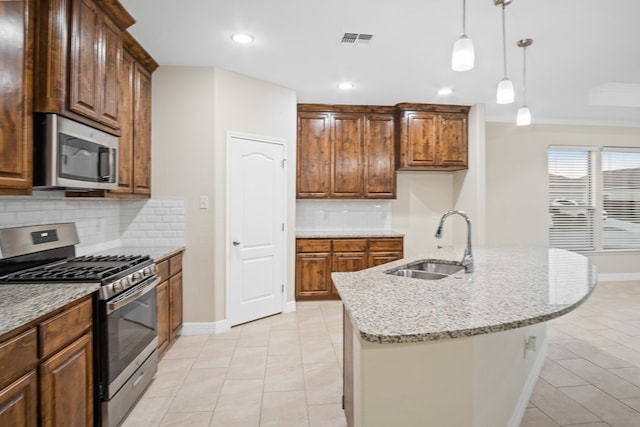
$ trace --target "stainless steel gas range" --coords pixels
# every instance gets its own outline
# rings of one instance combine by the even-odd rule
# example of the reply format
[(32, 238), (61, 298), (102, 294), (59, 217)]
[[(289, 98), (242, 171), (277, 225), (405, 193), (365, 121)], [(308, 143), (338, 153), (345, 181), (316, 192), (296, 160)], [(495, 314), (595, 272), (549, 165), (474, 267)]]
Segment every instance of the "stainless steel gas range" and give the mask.
[(156, 286), (159, 282), (156, 265), (149, 256), (75, 256), (75, 246), (79, 241), (74, 223), (54, 224), (0, 229), (0, 284), (41, 283), (98, 283), (102, 286), (94, 298), (95, 397), (96, 425), (115, 427), (121, 422), (151, 381), (157, 369), (157, 331)]

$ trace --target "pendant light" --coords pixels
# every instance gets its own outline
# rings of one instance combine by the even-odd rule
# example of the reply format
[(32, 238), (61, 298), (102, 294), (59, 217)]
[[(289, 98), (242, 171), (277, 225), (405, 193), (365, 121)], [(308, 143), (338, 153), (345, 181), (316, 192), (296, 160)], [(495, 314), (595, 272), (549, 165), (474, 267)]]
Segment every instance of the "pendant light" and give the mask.
[(503, 65), (504, 75), (503, 79), (499, 82), (497, 90), (497, 104), (509, 104), (514, 102), (514, 89), (512, 81), (507, 76), (506, 40), (505, 8), (513, 0), (494, 0), (494, 5), (502, 7), (502, 27), (503, 49)]
[(451, 65), (453, 71), (467, 71), (473, 69), (475, 57), (473, 40), (466, 35), (466, 0), (463, 0), (462, 29), (462, 34), (456, 41), (453, 48)]
[(533, 40), (531, 39), (522, 39), (517, 42), (518, 47), (523, 48), (523, 99), (522, 106), (518, 110), (517, 114), (516, 123), (519, 126), (526, 126), (531, 124), (531, 114), (526, 101), (526, 48), (532, 44)]

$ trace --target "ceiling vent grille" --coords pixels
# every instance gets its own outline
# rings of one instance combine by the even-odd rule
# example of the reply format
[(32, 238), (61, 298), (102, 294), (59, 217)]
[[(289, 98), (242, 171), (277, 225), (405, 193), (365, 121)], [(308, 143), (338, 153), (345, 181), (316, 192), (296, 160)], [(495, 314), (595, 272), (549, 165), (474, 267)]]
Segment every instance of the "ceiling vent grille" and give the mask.
[(340, 39), (339, 45), (342, 47), (369, 47), (371, 44), (373, 38), (373, 34), (355, 33), (344, 33)]

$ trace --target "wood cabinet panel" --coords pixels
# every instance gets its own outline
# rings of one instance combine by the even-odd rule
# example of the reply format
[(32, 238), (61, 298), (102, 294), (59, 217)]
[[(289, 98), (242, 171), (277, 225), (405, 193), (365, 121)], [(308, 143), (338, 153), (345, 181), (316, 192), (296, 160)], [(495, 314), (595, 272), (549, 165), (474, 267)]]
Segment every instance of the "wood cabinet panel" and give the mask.
[(37, 427), (37, 386), (36, 371), (31, 371), (8, 386), (0, 390), (0, 426), (33, 427)]
[(329, 113), (299, 112), (298, 117), (298, 137), (297, 160), (297, 196), (310, 198), (319, 197), (328, 197), (330, 193), (331, 179), (330, 164), (331, 160), (330, 131), (331, 125)]
[(183, 321), (183, 286), (182, 273), (180, 272), (169, 279), (170, 309), (170, 321), (171, 327), (170, 336), (170, 340), (173, 340), (181, 328)]
[(170, 338), (170, 315), (169, 306), (170, 308), (169, 299), (169, 281), (163, 281), (156, 287), (157, 295), (157, 322), (158, 344), (158, 350), (160, 354), (167, 348)]
[(388, 114), (371, 114), (365, 116), (364, 149), (364, 198), (396, 198), (395, 151), (395, 122), (394, 115), (390, 113)]
[(37, 333), (35, 328), (33, 328), (7, 341), (0, 343), (0, 388), (12, 380), (36, 365), (37, 361)]
[(159, 276), (161, 283), (169, 278), (169, 258), (164, 260), (157, 263), (158, 271), (157, 275)]
[(121, 77), (118, 87), (119, 93), (119, 109), (121, 129), (118, 150), (118, 189), (113, 193), (131, 193), (133, 188), (133, 172), (134, 162), (133, 158), (134, 144), (134, 105), (133, 101), (135, 64), (134, 58), (127, 51), (123, 51), (120, 73)]
[(119, 110), (119, 90), (121, 65), (123, 50), (122, 31), (108, 16), (104, 16), (102, 28), (103, 57), (100, 62), (104, 64), (102, 74), (98, 83), (102, 87), (100, 104), (101, 106), (99, 120), (103, 123), (115, 129), (121, 129)]
[(133, 173), (133, 193), (138, 194), (151, 195), (151, 100), (152, 88), (151, 75), (147, 72), (138, 64), (135, 68), (134, 81), (134, 105), (133, 109), (134, 113), (134, 131), (133, 158), (134, 162)]
[(342, 105), (298, 104), (298, 149), (297, 198), (394, 198), (396, 193), (395, 168), (395, 117), (392, 107), (382, 107)]
[[(296, 239), (296, 275), (295, 279), (296, 287), (295, 295), (298, 300), (340, 298), (331, 281), (331, 272), (350, 272), (357, 271), (403, 258), (403, 238), (388, 238), (308, 239)], [(315, 251), (314, 248), (322, 248)]]
[(64, 426), (75, 426), (80, 427), (93, 425), (93, 405), (92, 334), (89, 332), (73, 343), (51, 357), (40, 366), (40, 394), (42, 427)]
[(169, 262), (169, 269), (170, 275), (174, 275), (182, 271), (182, 253), (170, 257)]
[(398, 136), (396, 141), (398, 154), (396, 167), (401, 170), (459, 170), (468, 168), (468, 135), (467, 120), (469, 107), (425, 104), (398, 104), (397, 132)]
[(363, 186), (363, 175), (362, 171), (363, 159), (363, 116), (359, 114), (332, 114), (332, 169), (330, 198), (362, 198)]
[(296, 297), (331, 297), (333, 294), (332, 289), (333, 287), (330, 276), (331, 270), (331, 253), (299, 253), (296, 257)]
[(0, 38), (0, 67), (2, 71), (2, 97), (0, 97), (0, 194), (29, 194), (32, 186), (32, 101), (32, 88), (33, 20), (32, 1), (1, 1), (0, 6), (0, 16), (2, 16), (3, 34)]
[(51, 352), (55, 351), (82, 334), (87, 330), (91, 328), (92, 322), (92, 300), (88, 299), (83, 302), (40, 324), (39, 327), (40, 357), (47, 357)]

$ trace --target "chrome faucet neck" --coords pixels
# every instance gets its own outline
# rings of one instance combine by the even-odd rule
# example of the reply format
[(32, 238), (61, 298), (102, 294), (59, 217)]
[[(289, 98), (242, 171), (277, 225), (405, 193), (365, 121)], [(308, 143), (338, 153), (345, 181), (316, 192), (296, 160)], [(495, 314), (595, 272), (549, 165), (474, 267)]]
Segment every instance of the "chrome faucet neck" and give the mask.
[(464, 267), (467, 273), (473, 272), (474, 267), (473, 264), (472, 246), (471, 237), (472, 232), (471, 229), (471, 221), (468, 215), (464, 211), (456, 210), (449, 210), (441, 217), (435, 236), (437, 238), (442, 238), (442, 232), (445, 219), (452, 215), (456, 214), (462, 216), (465, 220), (467, 224), (467, 246), (464, 253), (463, 258), (461, 262)]

